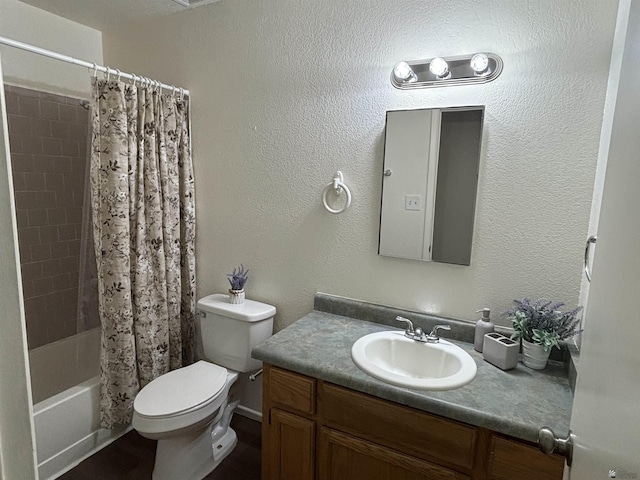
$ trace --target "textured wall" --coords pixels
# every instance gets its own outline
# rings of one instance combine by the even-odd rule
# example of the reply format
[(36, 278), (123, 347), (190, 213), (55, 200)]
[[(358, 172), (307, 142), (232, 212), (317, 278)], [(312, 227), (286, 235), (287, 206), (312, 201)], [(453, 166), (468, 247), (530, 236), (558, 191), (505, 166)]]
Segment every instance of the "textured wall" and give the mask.
[[(16, 0), (0, 0), (0, 36), (23, 42), (88, 61), (102, 63), (102, 47), (101, 32), (36, 8)], [(90, 83), (86, 69), (61, 62), (6, 46), (0, 44), (0, 51), (3, 57), (4, 81), (52, 93), (69, 94), (73, 96), (87, 96), (90, 91)]]
[[(14, 222), (9, 194), (9, 139), (3, 136), (0, 146), (0, 190), (2, 197), (0, 204), (0, 217), (5, 228), (1, 228), (0, 239), (1, 252), (0, 277), (3, 287), (0, 302), (2, 337), (0, 344), (0, 382), (3, 387), (0, 393), (0, 478), (35, 478), (36, 463), (31, 411), (31, 399), (28, 389), (26, 360), (27, 350), (23, 308), (19, 302), (16, 266), (17, 256), (17, 242), (14, 249), (14, 230), (8, 226)], [(101, 33), (13, 0), (0, 0), (0, 35), (31, 43), (69, 55), (80, 56), (90, 61), (102, 62)], [(0, 50), (2, 56), (3, 78), (17, 85), (37, 87), (41, 90), (56, 93), (87, 93), (90, 85), (86, 69), (64, 64), (3, 46)], [(3, 110), (2, 129), (6, 128)], [(3, 98), (4, 90), (0, 84)]]
[[(0, 282), (3, 286), (0, 290), (0, 324), (2, 331), (0, 338), (0, 426), (0, 478), (9, 479), (36, 478), (35, 439), (33, 433), (31, 398), (27, 379), (28, 375), (26, 331), (24, 320), (24, 310), (21, 300), (21, 287), (19, 283), (19, 259), (17, 242), (15, 213), (12, 206), (13, 196), (10, 168), (9, 141), (5, 110), (4, 90), (0, 81), (0, 216), (3, 226), (0, 230)], [(3, 73), (0, 65), (0, 79)]]
[[(113, 66), (188, 87), (193, 93), (193, 141), (198, 209), (198, 295), (227, 289), (225, 274), (241, 261), (251, 269), (247, 296), (277, 305), (276, 329), (284, 327), (312, 309), (313, 292), (319, 291), (472, 320), (475, 310), (488, 305), (496, 314), (509, 306), (511, 298), (546, 296), (578, 303), (583, 247), (588, 225), (616, 9), (614, 0), (512, 2), (508, 0), (374, 0), (363, 2), (304, 0), (226, 0), (121, 32), (103, 32), (106, 61)], [(469, 105), (486, 105), (473, 249), (470, 267), (378, 257), (377, 252), (385, 110), (391, 109)], [(389, 73), (397, 61), (468, 53), (485, 50), (501, 54), (506, 66), (497, 81), (484, 85), (407, 91), (396, 91), (389, 83)], [(328, 214), (320, 204), (320, 192), (339, 168), (353, 192), (353, 207), (340, 217)]]

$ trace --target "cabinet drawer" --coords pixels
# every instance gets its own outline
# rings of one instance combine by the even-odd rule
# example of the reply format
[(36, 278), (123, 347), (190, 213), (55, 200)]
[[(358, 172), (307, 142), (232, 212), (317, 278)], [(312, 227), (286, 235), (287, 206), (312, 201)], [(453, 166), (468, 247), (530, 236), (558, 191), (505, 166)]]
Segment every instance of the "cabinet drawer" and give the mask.
[(410, 408), (330, 384), (319, 382), (319, 412), (325, 423), (332, 427), (415, 457), (433, 461), (446, 466), (455, 466), (469, 469), (473, 466), (474, 453), (479, 433), (476, 428)]
[(283, 406), (293, 410), (311, 415), (315, 414), (315, 404), (316, 380), (312, 378), (307, 377), (271, 366), (269, 370), (269, 393), (272, 404)]
[(563, 476), (564, 464), (564, 458), (557, 455), (545, 455), (538, 448), (509, 439), (494, 435), (491, 440), (489, 474), (490, 480), (561, 480)]

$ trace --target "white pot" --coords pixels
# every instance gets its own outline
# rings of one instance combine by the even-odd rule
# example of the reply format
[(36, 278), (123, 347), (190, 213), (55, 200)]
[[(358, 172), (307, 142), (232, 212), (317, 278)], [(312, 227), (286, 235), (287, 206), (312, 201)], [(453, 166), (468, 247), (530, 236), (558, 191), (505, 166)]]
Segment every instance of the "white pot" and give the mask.
[(229, 302), (232, 304), (240, 304), (244, 303), (245, 299), (245, 293), (244, 289), (240, 290), (237, 290), (229, 289)]
[(540, 370), (545, 368), (551, 351), (551, 348), (546, 352), (542, 346), (527, 341), (523, 339), (522, 341), (523, 351), (523, 361), (524, 365), (530, 368)]

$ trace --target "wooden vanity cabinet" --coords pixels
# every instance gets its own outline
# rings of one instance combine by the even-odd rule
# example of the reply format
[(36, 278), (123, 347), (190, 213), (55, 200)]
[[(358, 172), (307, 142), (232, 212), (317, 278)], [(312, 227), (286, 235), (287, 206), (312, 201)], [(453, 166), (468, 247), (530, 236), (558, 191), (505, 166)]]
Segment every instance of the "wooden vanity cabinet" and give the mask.
[(262, 480), (453, 480), (561, 480), (565, 461), (562, 457), (544, 455), (533, 445), (481, 428), (454, 421), (265, 364), (264, 368), (263, 401)]

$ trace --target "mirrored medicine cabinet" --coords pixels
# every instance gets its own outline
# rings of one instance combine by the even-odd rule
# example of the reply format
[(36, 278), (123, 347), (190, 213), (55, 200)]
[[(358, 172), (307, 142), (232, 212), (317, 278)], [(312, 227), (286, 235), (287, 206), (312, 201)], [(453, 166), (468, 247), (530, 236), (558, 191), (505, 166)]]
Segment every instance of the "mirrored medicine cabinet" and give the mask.
[(386, 121), (382, 195), (379, 238), (379, 254), (392, 257), (466, 265), (470, 264), (484, 112), (484, 106), (388, 111)]

